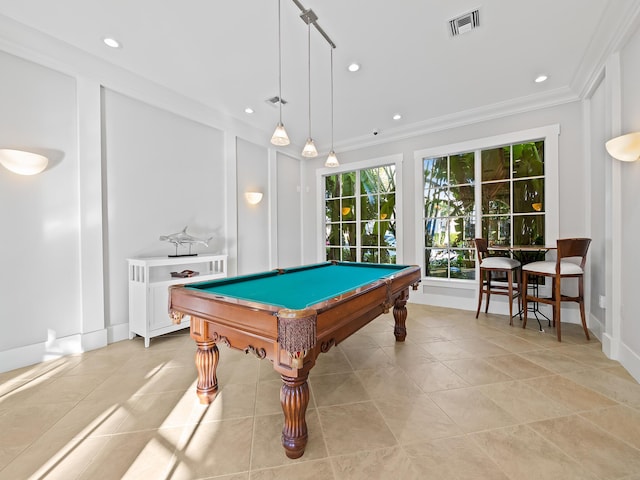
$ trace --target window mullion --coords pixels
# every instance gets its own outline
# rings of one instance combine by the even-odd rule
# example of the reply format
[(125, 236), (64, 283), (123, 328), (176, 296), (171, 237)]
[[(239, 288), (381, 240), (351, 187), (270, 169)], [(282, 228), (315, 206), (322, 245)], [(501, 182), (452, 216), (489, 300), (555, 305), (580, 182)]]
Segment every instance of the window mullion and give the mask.
[(474, 172), (475, 182), (474, 197), (476, 208), (476, 215), (475, 238), (482, 238), (482, 218), (483, 214), (482, 207), (482, 159), (481, 150), (474, 150)]
[(514, 179), (513, 172), (514, 170), (513, 145), (510, 145), (510, 172), (509, 176), (510, 184), (510, 233), (510, 245), (513, 246), (514, 240), (514, 226), (515, 222), (514, 213), (514, 202), (515, 198), (514, 185)]
[(355, 191), (355, 209), (356, 213), (355, 217), (356, 227), (356, 261), (362, 261), (362, 252), (361, 217), (361, 203), (360, 199), (361, 193), (361, 170), (357, 170), (355, 180), (356, 180)]

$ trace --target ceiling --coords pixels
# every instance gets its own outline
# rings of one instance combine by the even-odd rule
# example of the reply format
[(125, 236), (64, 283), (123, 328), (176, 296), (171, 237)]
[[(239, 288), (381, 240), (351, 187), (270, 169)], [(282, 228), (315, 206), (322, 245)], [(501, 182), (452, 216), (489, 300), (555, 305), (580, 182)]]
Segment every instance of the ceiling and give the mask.
[[(300, 0), (303, 5), (314, 10), (319, 24), (338, 47), (334, 50), (334, 141), (337, 151), (373, 140), (377, 141), (436, 128), (465, 119), (514, 111), (533, 105), (555, 104), (581, 97), (630, 11), (637, 6), (638, 0), (395, 0)], [(0, 14), (33, 28), (232, 117), (263, 131), (268, 140), (278, 120), (278, 108), (265, 101), (278, 94), (278, 0), (192, 0), (184, 2), (161, 0), (0, 0)], [(282, 0), (282, 97), (289, 103), (283, 107), (283, 121), (294, 144), (302, 146), (308, 134), (308, 28), (293, 0)], [(330, 46), (318, 32), (311, 26), (311, 134), (322, 153), (331, 145)], [(448, 20), (478, 8), (480, 27), (456, 37), (450, 36)], [(104, 36), (112, 36), (122, 42), (122, 48), (110, 49), (101, 42)], [(347, 64), (355, 61), (362, 65), (358, 73), (347, 72)], [(550, 77), (543, 83), (534, 83), (534, 78), (542, 72)], [(255, 111), (250, 116), (243, 111), (247, 106)], [(403, 116), (399, 121), (391, 119), (396, 112)]]

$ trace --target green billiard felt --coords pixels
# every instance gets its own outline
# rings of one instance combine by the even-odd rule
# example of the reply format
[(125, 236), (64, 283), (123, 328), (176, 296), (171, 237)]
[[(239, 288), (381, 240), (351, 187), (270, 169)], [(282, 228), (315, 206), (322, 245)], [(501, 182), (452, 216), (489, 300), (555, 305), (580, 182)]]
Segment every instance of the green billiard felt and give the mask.
[(408, 267), (404, 265), (396, 265), (357, 263), (341, 263), (333, 264), (329, 262), (320, 264), (287, 269), (281, 273), (274, 271), (186, 285), (187, 288), (224, 296), (297, 310), (306, 308), (317, 303), (328, 300), (342, 294), (376, 281), (393, 275)]

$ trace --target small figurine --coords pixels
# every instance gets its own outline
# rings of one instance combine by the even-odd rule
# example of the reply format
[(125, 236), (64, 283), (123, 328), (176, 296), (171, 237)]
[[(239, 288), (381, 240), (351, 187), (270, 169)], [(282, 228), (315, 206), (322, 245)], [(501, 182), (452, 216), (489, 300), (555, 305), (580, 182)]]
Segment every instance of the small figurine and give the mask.
[[(190, 235), (186, 232), (188, 226), (184, 226), (186, 227), (180, 232), (175, 233), (167, 235), (163, 235), (158, 238), (162, 241), (166, 241), (174, 244), (176, 253), (173, 255), (169, 255), (169, 257), (190, 256), (197, 256), (197, 253), (191, 253), (191, 248), (193, 244), (201, 244), (208, 248), (208, 242), (214, 237), (210, 237), (206, 239), (201, 239), (194, 237)], [(189, 249), (189, 253), (187, 254), (178, 255), (178, 246), (183, 246), (188, 245)]]

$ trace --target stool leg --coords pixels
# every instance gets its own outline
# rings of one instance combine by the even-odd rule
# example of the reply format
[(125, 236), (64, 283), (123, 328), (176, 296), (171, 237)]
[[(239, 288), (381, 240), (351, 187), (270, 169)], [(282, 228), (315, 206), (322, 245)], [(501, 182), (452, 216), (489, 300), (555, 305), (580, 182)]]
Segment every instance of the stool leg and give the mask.
[(584, 302), (584, 292), (583, 277), (578, 277), (578, 287), (579, 303), (581, 318), (582, 323), (585, 334), (588, 341), (590, 340), (588, 329), (586, 324), (586, 320)]
[(517, 272), (517, 277), (518, 299), (518, 310), (520, 319), (522, 322), (522, 271), (521, 267), (519, 267), (516, 272)]
[(523, 271), (522, 300), (523, 305), (522, 309), (524, 313), (523, 328), (526, 328), (527, 321), (528, 315), (528, 306), (527, 302), (528, 288), (528, 275), (527, 271)]
[(509, 323), (512, 327), (513, 323), (513, 311), (512, 313), (513, 305), (513, 270), (509, 270), (507, 273), (508, 288), (509, 310)]
[(483, 292), (484, 277), (485, 273), (484, 271), (481, 267), (480, 269), (479, 278), (479, 284), (478, 303), (476, 316), (476, 320), (478, 318), (481, 307)]
[(556, 322), (557, 338), (560, 343), (561, 339), (561, 283), (560, 279), (554, 279), (554, 315), (554, 321)]
[(485, 314), (486, 313), (488, 313), (490, 299), (491, 291), (491, 272), (489, 269), (486, 273), (487, 277), (486, 296)]

